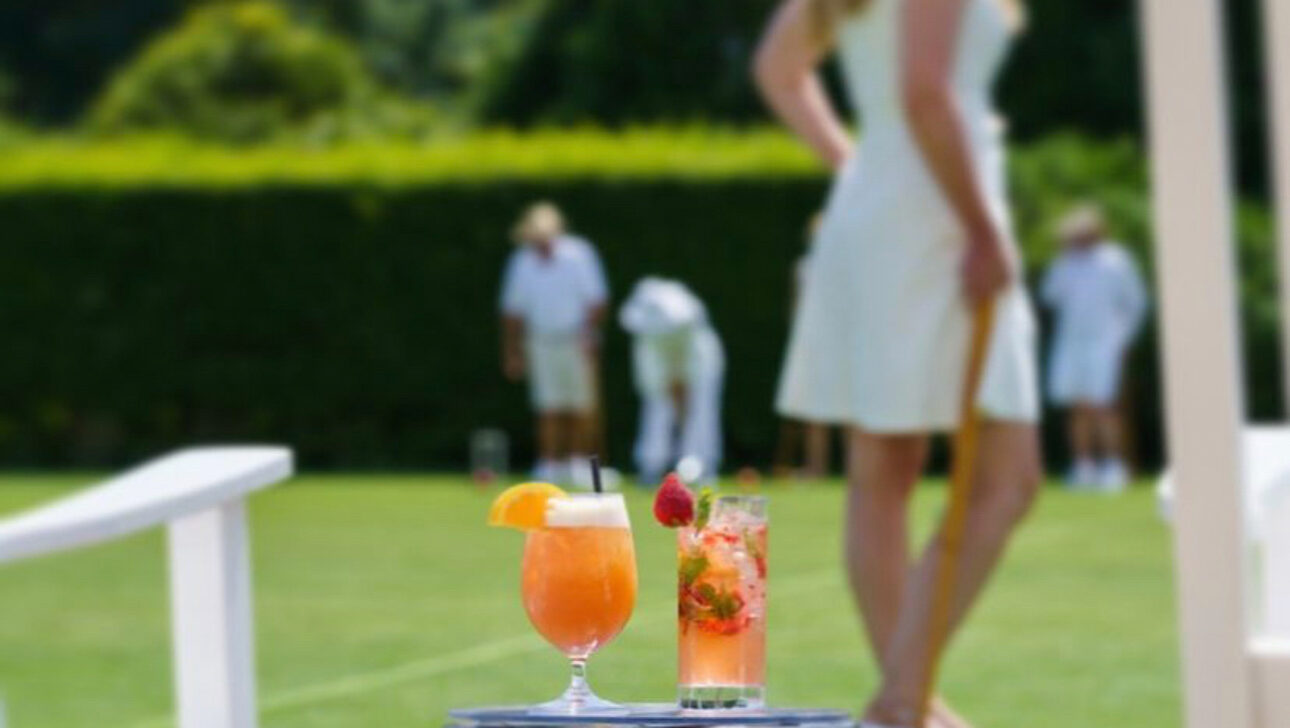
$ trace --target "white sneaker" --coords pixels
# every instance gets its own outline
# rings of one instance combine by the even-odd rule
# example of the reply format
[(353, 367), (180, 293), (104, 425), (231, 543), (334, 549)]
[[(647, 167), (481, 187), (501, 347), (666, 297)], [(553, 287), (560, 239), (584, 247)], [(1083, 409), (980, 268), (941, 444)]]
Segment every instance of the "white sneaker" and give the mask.
[[(595, 490), (594, 478), (590, 459), (585, 457), (574, 457), (567, 462), (567, 482), (576, 490), (589, 492)], [(621, 485), (622, 477), (618, 471), (609, 467), (601, 467), (601, 484), (606, 492), (617, 491)]]
[(620, 490), (622, 486), (623, 478), (622, 473), (615, 468), (606, 466), (601, 468), (602, 476), (602, 483), (603, 487), (606, 492), (616, 492)]
[(1100, 474), (1098, 466), (1092, 459), (1082, 459), (1075, 463), (1067, 477), (1067, 488), (1075, 491), (1094, 489), (1100, 485)]
[(1097, 485), (1100, 492), (1112, 494), (1122, 493), (1126, 490), (1129, 478), (1127, 468), (1120, 459), (1108, 459), (1102, 463), (1098, 473)]
[(560, 475), (559, 470), (555, 462), (546, 458), (537, 462), (532, 472), (533, 479), (538, 482), (557, 483)]
[(584, 456), (572, 456), (566, 463), (566, 480), (574, 489), (582, 491), (593, 491), (593, 481), (592, 468), (590, 459)]

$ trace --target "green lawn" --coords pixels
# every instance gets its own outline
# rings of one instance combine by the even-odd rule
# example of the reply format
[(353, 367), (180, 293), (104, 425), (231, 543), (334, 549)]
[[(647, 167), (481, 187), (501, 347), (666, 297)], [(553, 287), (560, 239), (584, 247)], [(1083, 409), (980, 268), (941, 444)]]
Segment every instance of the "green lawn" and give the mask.
[[(531, 634), (517, 598), (520, 536), (481, 525), (491, 496), (451, 477), (311, 476), (259, 496), (251, 502), (262, 724), (270, 728), (438, 727), (449, 706), (548, 699), (564, 687), (563, 660)], [(1166, 531), (1155, 519), (1153, 500), (1143, 488), (1120, 500), (1071, 495), (1051, 489), (1022, 533), (997, 583), (952, 651), (944, 691), (984, 728), (1173, 727), (1179, 723), (1171, 580)], [(161, 534), (152, 533), (108, 546), (0, 568), (0, 692), (8, 704), (11, 728), (160, 728), (170, 725), (169, 646)], [(770, 700), (858, 709), (875, 680), (839, 568), (840, 487), (772, 487)], [(592, 684), (607, 698), (623, 700), (669, 700), (673, 678), (674, 555), (668, 533), (653, 524), (644, 495), (631, 498), (640, 566), (641, 595), (635, 617), (623, 635), (592, 662)], [(0, 513), (57, 496), (88, 479), (59, 476), (0, 477)], [(940, 489), (925, 488), (918, 502), (923, 523), (936, 512)]]

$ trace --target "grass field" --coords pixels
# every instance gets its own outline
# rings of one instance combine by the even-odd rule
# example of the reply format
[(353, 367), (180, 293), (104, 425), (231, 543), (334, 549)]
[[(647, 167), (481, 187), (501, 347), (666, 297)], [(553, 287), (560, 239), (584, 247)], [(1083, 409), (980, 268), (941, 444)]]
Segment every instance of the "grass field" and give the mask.
[[(531, 633), (518, 601), (519, 535), (481, 526), (490, 495), (451, 477), (306, 476), (251, 501), (262, 725), (272, 728), (439, 727), (448, 706), (547, 699), (563, 689), (563, 661)], [(1166, 531), (1155, 519), (1153, 501), (1143, 488), (1119, 500), (1070, 495), (1051, 488), (1025, 528), (997, 582), (953, 651), (945, 672), (945, 692), (983, 728), (1173, 727), (1179, 724), (1171, 580)], [(10, 728), (162, 728), (170, 724), (169, 645), (161, 535), (152, 533), (118, 543), (0, 569), (0, 692), (8, 703)], [(840, 486), (768, 487), (772, 502), (769, 682), (772, 702), (858, 708), (875, 681), (838, 564)], [(591, 663), (592, 683), (604, 697), (622, 700), (667, 700), (674, 680), (674, 555), (669, 533), (652, 524), (645, 495), (631, 496), (642, 587), (636, 614), (624, 634)], [(58, 495), (89, 479), (63, 476), (0, 477), (0, 512), (8, 512)], [(941, 489), (929, 487), (919, 493), (919, 518), (925, 524), (936, 511)]]

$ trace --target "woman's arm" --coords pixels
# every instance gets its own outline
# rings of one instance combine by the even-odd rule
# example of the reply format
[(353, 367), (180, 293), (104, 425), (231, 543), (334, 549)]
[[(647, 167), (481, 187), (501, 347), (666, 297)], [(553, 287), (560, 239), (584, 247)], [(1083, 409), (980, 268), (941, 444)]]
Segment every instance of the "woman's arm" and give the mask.
[(1007, 285), (1011, 274), (1000, 231), (990, 214), (986, 194), (974, 169), (974, 163), (968, 148), (963, 122), (952, 87), (952, 77), (965, 0), (908, 0), (904, 3), (901, 87), (907, 119), (924, 159), (963, 226), (969, 240), (962, 272), (964, 291), (971, 302), (979, 304), (1001, 291)]
[(827, 96), (815, 70), (829, 50), (828, 44), (817, 31), (811, 0), (785, 0), (774, 15), (756, 52), (753, 71), (756, 83), (764, 99), (778, 117), (800, 137), (833, 170), (839, 169), (852, 153), (852, 140)]

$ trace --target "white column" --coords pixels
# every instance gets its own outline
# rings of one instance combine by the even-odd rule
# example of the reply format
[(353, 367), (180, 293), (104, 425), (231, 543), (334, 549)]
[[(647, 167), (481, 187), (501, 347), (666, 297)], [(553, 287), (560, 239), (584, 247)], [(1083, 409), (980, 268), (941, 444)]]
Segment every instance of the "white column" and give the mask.
[[(1284, 504), (1267, 515), (1261, 554), (1262, 567), (1261, 587), (1264, 593), (1261, 601), (1263, 620), (1261, 636), (1280, 640), (1290, 645), (1290, 504)], [(1290, 693), (1290, 683), (1285, 690)]]
[(1284, 381), (1290, 386), (1290, 3), (1285, 0), (1263, 0), (1263, 7), (1269, 104), (1268, 128), (1273, 150), (1272, 158), (1274, 162), (1273, 178), (1279, 217), (1278, 226), (1282, 323), (1283, 362), (1285, 367)]
[(168, 527), (170, 582), (178, 728), (252, 728), (256, 725), (253, 638), (250, 590), (250, 569), (244, 503), (241, 499), (171, 522)]
[(1144, 0), (1155, 223), (1164, 348), (1169, 445), (1175, 480), (1175, 549), (1184, 678), (1186, 725), (1190, 728), (1250, 728), (1253, 724), (1250, 671), (1247, 658), (1246, 561), (1240, 488), (1243, 482), (1239, 430), (1243, 422), (1235, 300), (1236, 267), (1234, 261), (1221, 7), (1217, 0)]

